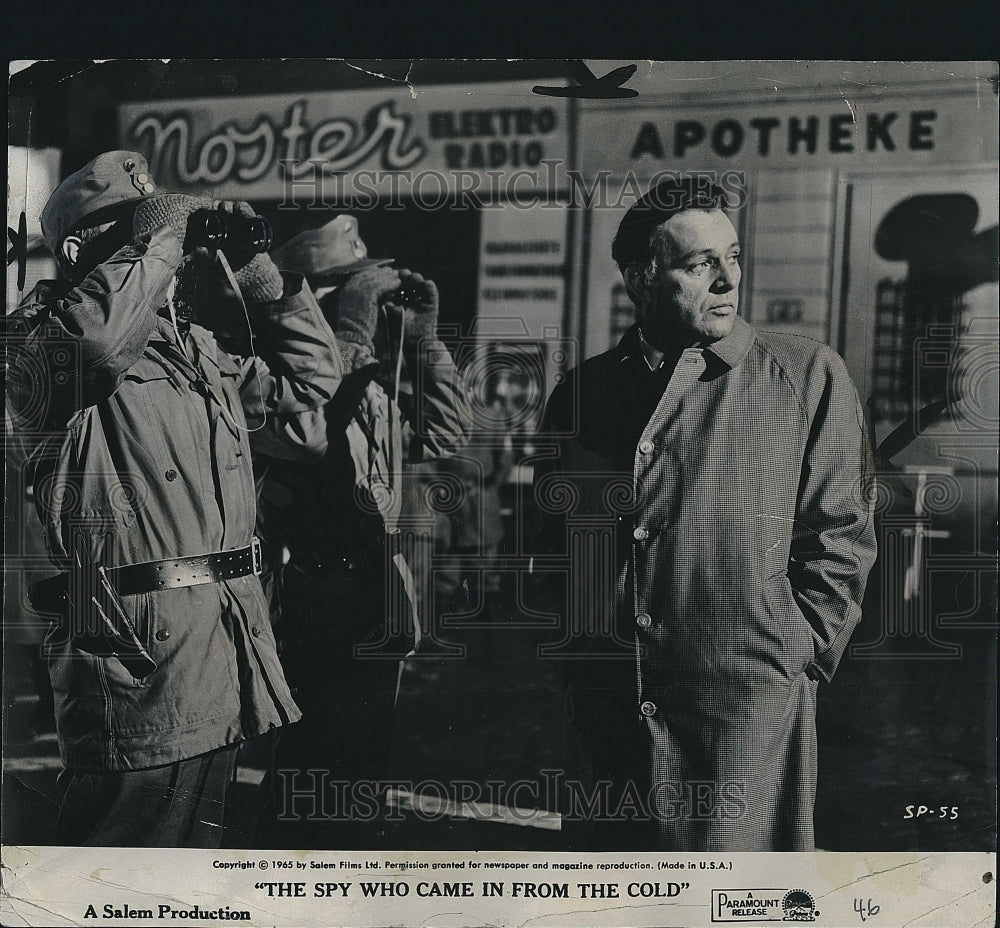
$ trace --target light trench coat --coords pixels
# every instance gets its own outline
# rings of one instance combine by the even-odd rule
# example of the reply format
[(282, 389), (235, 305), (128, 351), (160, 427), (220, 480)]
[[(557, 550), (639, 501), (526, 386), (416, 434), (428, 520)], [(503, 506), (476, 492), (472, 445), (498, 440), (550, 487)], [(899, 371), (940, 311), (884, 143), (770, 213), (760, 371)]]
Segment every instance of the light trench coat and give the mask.
[[(830, 681), (859, 620), (866, 581), (877, 551), (863, 411), (842, 361), (829, 347), (798, 336), (759, 332), (739, 318), (730, 334), (711, 346), (685, 348), (624, 472), (615, 437), (625, 364), (643, 362), (636, 328), (613, 350), (584, 362), (553, 391), (539, 442), (552, 450), (536, 470), (535, 493), (545, 516), (537, 544), (538, 610), (560, 616), (563, 641), (548, 653), (574, 659), (563, 664), (579, 692), (576, 725), (598, 753), (634, 736), (647, 746), (648, 770), (634, 770), (635, 781), (650, 791), (661, 849), (706, 850), (802, 850), (812, 848), (817, 755), (815, 712), (817, 681)], [(570, 567), (545, 570), (546, 558), (570, 557)]]

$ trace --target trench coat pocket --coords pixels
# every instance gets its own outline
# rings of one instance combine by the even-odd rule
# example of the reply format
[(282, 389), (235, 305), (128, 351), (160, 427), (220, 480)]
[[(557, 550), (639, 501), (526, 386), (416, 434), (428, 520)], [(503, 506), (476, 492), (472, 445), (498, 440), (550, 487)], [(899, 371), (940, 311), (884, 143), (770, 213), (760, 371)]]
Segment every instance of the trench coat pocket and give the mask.
[(809, 677), (816, 658), (815, 643), (811, 627), (805, 616), (797, 605), (789, 578), (783, 573), (769, 579), (765, 587), (765, 597), (769, 614), (775, 626), (773, 632), (780, 637), (783, 647), (782, 662), (790, 678), (805, 672)]

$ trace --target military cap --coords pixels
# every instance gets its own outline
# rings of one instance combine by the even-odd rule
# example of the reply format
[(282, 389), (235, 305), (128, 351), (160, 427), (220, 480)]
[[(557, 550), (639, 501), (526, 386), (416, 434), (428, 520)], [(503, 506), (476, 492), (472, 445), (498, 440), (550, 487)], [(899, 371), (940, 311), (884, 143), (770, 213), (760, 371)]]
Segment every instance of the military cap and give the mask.
[(156, 187), (150, 175), (146, 160), (140, 153), (121, 150), (103, 153), (63, 180), (50, 197), (41, 213), (40, 220), (43, 238), (48, 248), (55, 254), (66, 235), (75, 229), (109, 220), (123, 205), (149, 197), (156, 193)]
[(395, 258), (368, 258), (367, 247), (360, 237), (357, 220), (350, 215), (339, 215), (318, 229), (303, 231), (270, 254), (280, 269), (300, 273), (311, 283), (335, 282), (337, 278), (349, 275), (368, 267), (390, 264)]

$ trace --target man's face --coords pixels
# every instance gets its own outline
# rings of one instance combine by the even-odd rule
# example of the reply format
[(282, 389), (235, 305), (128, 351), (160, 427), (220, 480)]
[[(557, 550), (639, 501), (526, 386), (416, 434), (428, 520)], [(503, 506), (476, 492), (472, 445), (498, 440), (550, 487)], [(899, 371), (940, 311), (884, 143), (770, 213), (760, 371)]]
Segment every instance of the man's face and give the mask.
[(687, 210), (672, 217), (661, 226), (662, 238), (656, 252), (656, 268), (650, 280), (638, 289), (640, 321), (649, 339), (658, 344), (712, 342), (727, 336), (734, 325), (738, 307), (741, 272), (739, 261), (740, 247), (733, 224), (722, 211)]

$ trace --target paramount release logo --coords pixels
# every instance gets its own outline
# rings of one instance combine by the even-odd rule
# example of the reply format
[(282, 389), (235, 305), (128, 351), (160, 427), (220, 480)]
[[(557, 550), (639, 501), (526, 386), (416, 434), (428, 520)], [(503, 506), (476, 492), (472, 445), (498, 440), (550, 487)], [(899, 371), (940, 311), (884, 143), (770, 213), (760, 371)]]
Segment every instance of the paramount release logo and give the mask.
[(787, 892), (782, 901), (782, 906), (785, 913), (784, 921), (814, 921), (819, 912), (815, 909), (813, 897), (803, 889), (794, 889)]
[(814, 907), (811, 895), (802, 889), (789, 890), (778, 888), (740, 888), (736, 889), (712, 889), (712, 922), (813, 921), (819, 913)]

